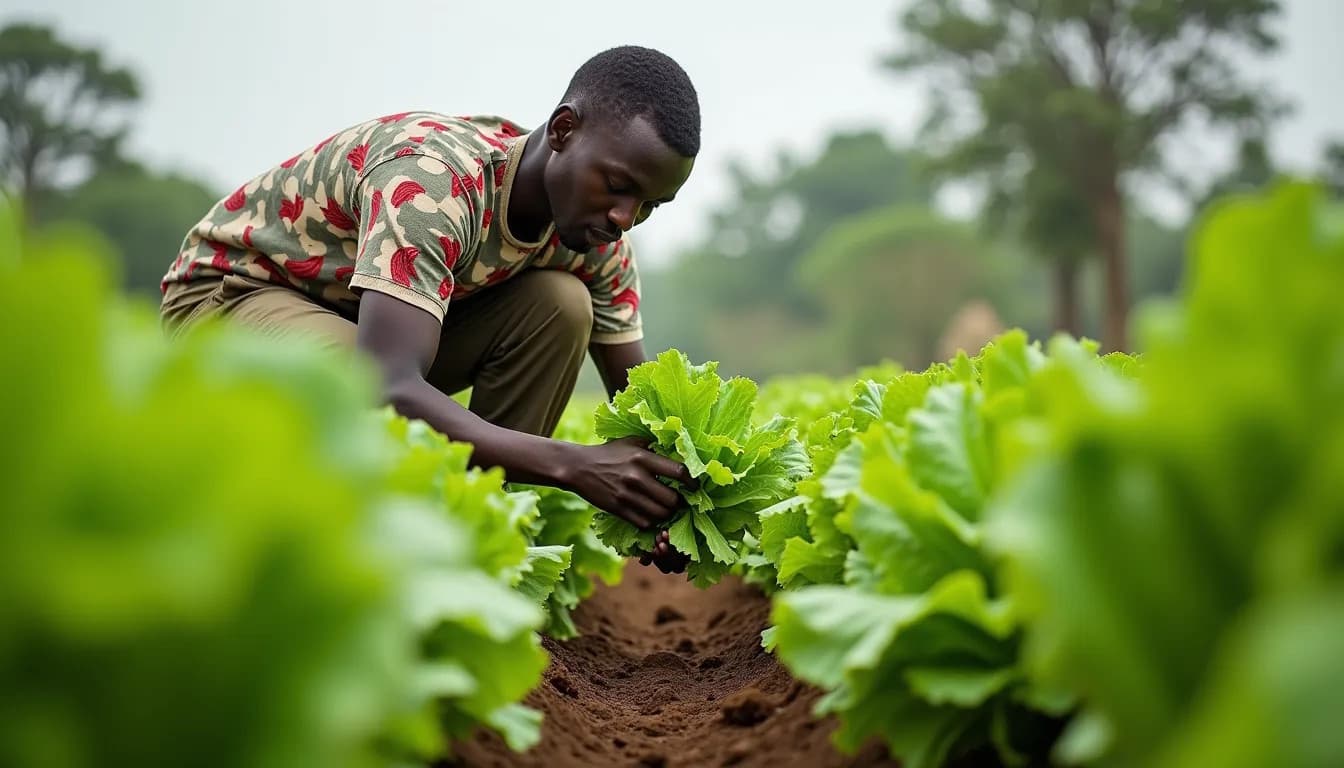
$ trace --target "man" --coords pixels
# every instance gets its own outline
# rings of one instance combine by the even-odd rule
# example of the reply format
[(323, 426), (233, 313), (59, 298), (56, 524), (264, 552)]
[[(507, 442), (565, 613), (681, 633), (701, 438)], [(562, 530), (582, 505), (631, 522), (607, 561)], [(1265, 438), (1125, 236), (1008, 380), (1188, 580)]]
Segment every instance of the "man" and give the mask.
[[(687, 468), (631, 442), (584, 446), (548, 439), (571, 393), (586, 352), (591, 355), (610, 395), (627, 386), (627, 369), (646, 360), (638, 311), (639, 283), (631, 246), (622, 235), (673, 198), (689, 176), (700, 144), (698, 96), (685, 72), (669, 57), (650, 49), (626, 45), (599, 53), (580, 67), (545, 125), (526, 134), (513, 122), (494, 116), (452, 117), (427, 111), (390, 115), (347, 128), (249, 181), (217, 205), (190, 231), (164, 281), (161, 317), (172, 335), (208, 316), (225, 316), (273, 334), (302, 334), (324, 343), (354, 347), (375, 361), (383, 374), (384, 396), (403, 416), (422, 419), (451, 438), (474, 444), (473, 464), (502, 467), (510, 481), (563, 487), (643, 529), (667, 520), (680, 499), (659, 477), (691, 482)], [(649, 559), (665, 570), (681, 570), (686, 563), (661, 534)], [(471, 385), (469, 411), (449, 397)]]

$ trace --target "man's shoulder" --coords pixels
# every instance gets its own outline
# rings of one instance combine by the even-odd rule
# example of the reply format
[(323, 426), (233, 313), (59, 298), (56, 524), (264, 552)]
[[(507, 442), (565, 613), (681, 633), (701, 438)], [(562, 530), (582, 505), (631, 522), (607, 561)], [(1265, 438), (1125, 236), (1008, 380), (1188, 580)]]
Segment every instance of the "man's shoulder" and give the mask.
[(513, 140), (524, 133), (517, 123), (497, 115), (452, 115), (430, 110), (415, 110), (380, 116), (356, 125), (341, 135), (345, 140), (332, 149), (340, 154), (357, 156), (360, 161), (357, 169), (361, 178), (369, 171), (389, 161), (410, 156), (442, 163), (459, 174), (475, 176), (483, 166), (502, 166), (507, 159), (508, 148)]
[(528, 131), (516, 122), (502, 116), (494, 114), (482, 114), (478, 115), (462, 115), (451, 118), (466, 124), (479, 133), (496, 137), (511, 138), (526, 134)]
[(391, 114), (368, 120), (360, 126), (369, 134), (369, 142), (396, 149), (420, 147), (429, 150), (441, 149), (445, 146), (455, 151), (482, 155), (506, 151), (508, 142), (526, 132), (517, 123), (499, 115), (451, 115), (437, 111), (419, 110)]

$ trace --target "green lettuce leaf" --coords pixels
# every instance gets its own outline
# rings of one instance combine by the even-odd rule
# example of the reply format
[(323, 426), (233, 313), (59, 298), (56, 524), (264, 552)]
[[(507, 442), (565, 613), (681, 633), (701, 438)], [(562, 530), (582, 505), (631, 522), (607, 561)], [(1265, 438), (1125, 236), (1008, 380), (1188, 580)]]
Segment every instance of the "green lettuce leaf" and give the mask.
[(515, 584), (515, 589), (528, 599), (539, 604), (546, 604), (561, 582), (564, 572), (571, 567), (573, 550), (572, 546), (527, 546), (525, 562), (520, 572), (519, 579)]
[[(630, 370), (628, 387), (597, 409), (594, 421), (597, 436), (607, 440), (634, 436), (647, 440), (651, 450), (683, 463), (699, 484), (694, 490), (669, 480), (682, 495), (686, 506), (667, 525), (672, 546), (689, 556), (688, 577), (701, 588), (715, 583), (752, 552), (743, 546), (744, 535), (756, 539), (761, 531), (758, 512), (794, 495), (795, 484), (810, 468), (792, 420), (778, 416), (758, 426), (752, 423), (757, 387), (747, 378), (720, 379), (714, 361), (696, 366), (675, 349)], [(624, 556), (652, 548), (654, 532), (641, 532), (611, 515), (599, 512), (593, 526), (600, 540)]]
[(960, 742), (988, 739), (988, 727), (997, 709), (1020, 707), (1009, 693), (1022, 679), (1015, 665), (1015, 622), (1008, 604), (988, 598), (981, 575), (963, 571), (950, 574), (923, 594), (894, 596), (865, 592), (842, 586), (812, 586), (776, 595), (772, 613), (774, 650), (796, 676), (831, 691), (818, 703), (817, 714), (840, 713), (842, 725), (835, 738), (840, 749), (853, 754), (870, 736), (880, 736), (908, 766), (940, 766)]

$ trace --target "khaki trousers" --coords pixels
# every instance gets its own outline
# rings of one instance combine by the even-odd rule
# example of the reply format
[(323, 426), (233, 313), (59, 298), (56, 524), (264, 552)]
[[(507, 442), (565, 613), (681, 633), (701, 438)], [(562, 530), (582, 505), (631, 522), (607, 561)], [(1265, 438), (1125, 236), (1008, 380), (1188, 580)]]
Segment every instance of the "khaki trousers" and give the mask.
[[(426, 380), (448, 396), (472, 387), (469, 409), (493, 424), (537, 435), (551, 435), (572, 393), (586, 353), (593, 321), (591, 298), (585, 285), (575, 276), (564, 271), (529, 269), (476, 295), (452, 302), (445, 317), (438, 352)], [(168, 285), (159, 310), (165, 331), (172, 337), (204, 318), (219, 316), (250, 326), (266, 334), (354, 348), (357, 329), (353, 321), (296, 290), (248, 277), (231, 275)]]

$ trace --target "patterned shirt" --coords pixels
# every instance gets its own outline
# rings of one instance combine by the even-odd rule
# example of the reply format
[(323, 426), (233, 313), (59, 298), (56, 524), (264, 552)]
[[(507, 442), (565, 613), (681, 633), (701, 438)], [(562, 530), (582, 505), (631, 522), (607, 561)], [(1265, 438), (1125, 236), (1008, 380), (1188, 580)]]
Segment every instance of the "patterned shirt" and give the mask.
[(336, 134), (249, 181), (214, 206), (189, 232), (162, 285), (232, 272), (293, 287), (347, 317), (356, 318), (360, 291), (373, 290), (399, 298), (442, 320), (452, 301), (467, 298), (528, 268), (564, 269), (578, 276), (589, 288), (594, 308), (593, 343), (617, 344), (641, 339), (639, 280), (631, 247), (626, 238), (581, 254), (561, 245), (551, 223), (536, 242), (519, 242), (507, 228), (507, 211), (510, 193), (526, 135), (517, 124), (496, 116), (453, 117), (431, 112), (408, 112), (366, 121)]

